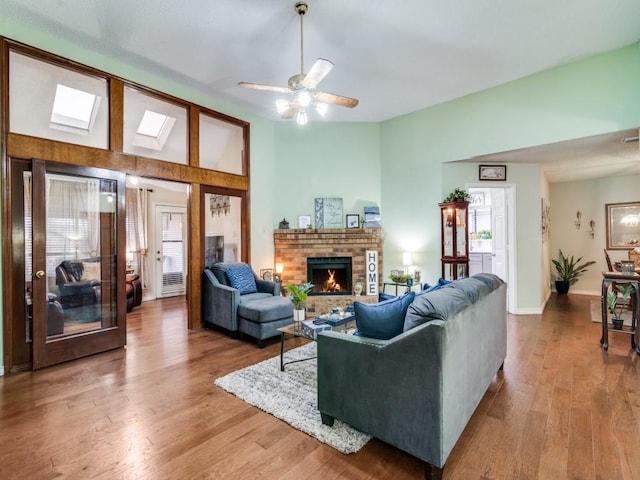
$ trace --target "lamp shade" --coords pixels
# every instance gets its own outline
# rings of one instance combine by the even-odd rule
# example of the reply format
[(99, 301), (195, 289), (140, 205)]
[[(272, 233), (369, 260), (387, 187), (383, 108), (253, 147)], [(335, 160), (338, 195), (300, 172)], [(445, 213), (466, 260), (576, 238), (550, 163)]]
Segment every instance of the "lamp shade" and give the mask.
[(283, 272), (284, 267), (283, 263), (276, 263), (275, 266), (275, 272), (278, 274), (282, 274)]
[(402, 256), (402, 262), (403, 266), (409, 266), (413, 265), (412, 255), (411, 252), (404, 252)]

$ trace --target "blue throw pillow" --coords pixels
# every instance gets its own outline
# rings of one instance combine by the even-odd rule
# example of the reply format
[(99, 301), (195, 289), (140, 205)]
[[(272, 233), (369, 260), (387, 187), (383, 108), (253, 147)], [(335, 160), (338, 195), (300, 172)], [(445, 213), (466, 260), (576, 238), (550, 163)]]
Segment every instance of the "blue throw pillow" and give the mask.
[(443, 279), (444, 278), (440, 278), (437, 283), (432, 286), (429, 287), (424, 289), (423, 292), (429, 292), (436, 291), (451, 283), (452, 283), (452, 281)]
[(409, 306), (414, 299), (415, 293), (411, 292), (399, 297), (398, 297), (375, 304), (367, 304), (359, 302), (354, 302), (358, 335), (366, 337), (384, 340), (388, 340), (402, 333), (404, 325), (405, 315)]
[(378, 297), (378, 302), (382, 302), (388, 300), (390, 300), (396, 298), (396, 295), (388, 294), (384, 292), (379, 292)]
[(250, 266), (246, 264), (236, 264), (234, 265), (225, 266), (225, 272), (229, 280), (230, 286), (233, 288), (238, 289), (241, 295), (257, 292), (257, 288), (254, 275)]

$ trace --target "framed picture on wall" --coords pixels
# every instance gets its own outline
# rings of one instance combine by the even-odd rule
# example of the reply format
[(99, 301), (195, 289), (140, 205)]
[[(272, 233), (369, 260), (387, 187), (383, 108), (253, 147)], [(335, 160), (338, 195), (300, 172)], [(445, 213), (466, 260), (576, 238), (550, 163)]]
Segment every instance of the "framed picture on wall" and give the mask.
[(506, 165), (479, 165), (479, 180), (498, 181), (506, 181)]
[(359, 214), (347, 214), (346, 217), (346, 228), (359, 228), (359, 224), (360, 222), (359, 218)]
[(617, 203), (605, 205), (606, 213), (606, 248), (612, 250), (629, 250), (640, 246), (640, 202), (631, 202), (629, 203)]

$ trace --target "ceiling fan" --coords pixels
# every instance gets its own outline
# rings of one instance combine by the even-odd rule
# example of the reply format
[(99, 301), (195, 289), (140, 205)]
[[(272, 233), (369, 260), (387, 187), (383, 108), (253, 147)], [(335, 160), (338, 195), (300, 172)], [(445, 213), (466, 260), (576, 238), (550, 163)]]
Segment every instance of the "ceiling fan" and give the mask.
[(325, 92), (317, 91), (316, 87), (333, 68), (333, 63), (328, 60), (320, 58), (314, 63), (309, 71), (305, 75), (304, 70), (303, 41), (303, 18), (309, 9), (307, 3), (300, 1), (295, 4), (295, 10), (300, 18), (300, 58), (301, 64), (300, 73), (296, 74), (289, 78), (287, 87), (273, 86), (239, 81), (238, 86), (246, 88), (290, 94), (294, 97), (290, 100), (281, 99), (276, 102), (277, 109), (283, 119), (291, 119), (295, 114), (297, 123), (303, 125), (307, 123), (307, 108), (312, 107), (323, 116), (327, 111), (329, 104), (352, 108), (358, 105), (359, 100), (348, 97)]

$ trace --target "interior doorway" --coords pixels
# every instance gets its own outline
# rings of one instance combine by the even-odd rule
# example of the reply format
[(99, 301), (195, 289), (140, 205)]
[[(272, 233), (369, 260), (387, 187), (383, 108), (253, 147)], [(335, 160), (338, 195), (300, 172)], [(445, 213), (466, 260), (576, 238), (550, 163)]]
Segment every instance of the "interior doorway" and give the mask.
[(186, 260), (187, 256), (187, 240), (186, 233), (187, 209), (183, 207), (160, 205), (155, 205), (155, 237), (156, 241), (155, 252), (155, 272), (156, 298), (163, 298), (173, 296), (185, 295), (187, 282)]
[(484, 184), (468, 184), (467, 188), (472, 197), (469, 209), (469, 253), (470, 257), (469, 270), (470, 275), (481, 272), (494, 273), (507, 283), (507, 311), (512, 312), (516, 311), (517, 284), (515, 269), (515, 248), (515, 186), (511, 185), (503, 186), (488, 186)]

